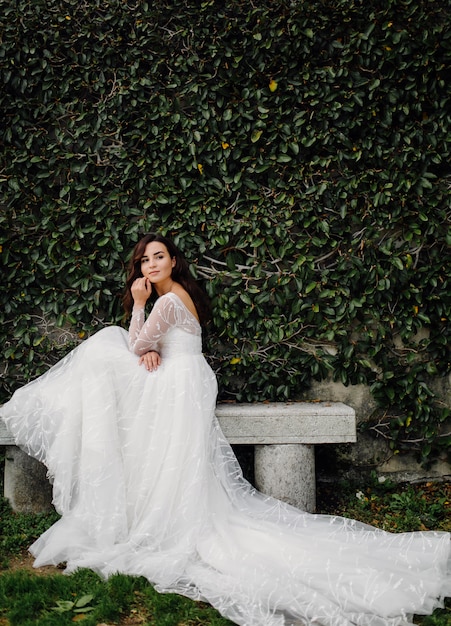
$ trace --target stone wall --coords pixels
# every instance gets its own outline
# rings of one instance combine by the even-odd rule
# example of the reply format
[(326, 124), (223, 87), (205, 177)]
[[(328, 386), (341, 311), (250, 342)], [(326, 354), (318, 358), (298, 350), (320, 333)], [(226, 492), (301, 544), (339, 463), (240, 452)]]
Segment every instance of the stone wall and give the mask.
[[(317, 479), (332, 482), (340, 478), (361, 479), (373, 471), (396, 482), (412, 482), (432, 480), (451, 480), (451, 465), (449, 457), (445, 452), (427, 468), (421, 466), (416, 459), (414, 452), (404, 452), (396, 453), (390, 448), (389, 441), (382, 436), (378, 436), (371, 423), (376, 424), (377, 406), (367, 385), (354, 385), (346, 386), (341, 383), (330, 381), (313, 382), (311, 389), (301, 399), (314, 400), (325, 399), (344, 403), (355, 409), (358, 425), (357, 443), (328, 446), (317, 446)], [(436, 394), (447, 406), (451, 406), (451, 374), (449, 376), (434, 380), (432, 386)], [(444, 425), (445, 433), (451, 433), (451, 422)], [(363, 424), (371, 426), (368, 428), (362, 428)]]

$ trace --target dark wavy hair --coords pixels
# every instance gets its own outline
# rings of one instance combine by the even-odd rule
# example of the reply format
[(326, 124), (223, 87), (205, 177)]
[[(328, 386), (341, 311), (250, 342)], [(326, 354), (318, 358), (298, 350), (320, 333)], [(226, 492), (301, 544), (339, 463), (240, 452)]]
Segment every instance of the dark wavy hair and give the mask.
[[(139, 240), (134, 249), (130, 260), (123, 299), (123, 305), (127, 317), (130, 315), (133, 307), (133, 299), (131, 293), (131, 287), (135, 279), (142, 277), (141, 266), (141, 260), (144, 255), (145, 249), (148, 244), (155, 241), (161, 243), (166, 247), (171, 258), (176, 260), (175, 265), (172, 270), (172, 279), (181, 285), (190, 295), (195, 305), (201, 323), (204, 327), (211, 318), (211, 312), (209, 300), (204, 292), (197, 283), (190, 273), (188, 264), (181, 252), (171, 240), (159, 234), (152, 233), (148, 233)], [(155, 301), (158, 297), (154, 289), (149, 301)]]

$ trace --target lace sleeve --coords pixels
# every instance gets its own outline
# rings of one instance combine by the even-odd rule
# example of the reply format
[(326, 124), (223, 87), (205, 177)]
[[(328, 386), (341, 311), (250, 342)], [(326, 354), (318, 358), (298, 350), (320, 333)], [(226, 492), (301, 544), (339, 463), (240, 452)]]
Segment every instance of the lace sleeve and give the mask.
[(174, 303), (172, 299), (161, 297), (155, 303), (151, 312), (146, 321), (145, 318), (145, 313), (143, 308), (133, 310), (129, 330), (129, 346), (131, 351), (140, 356), (152, 350), (158, 351), (158, 346), (161, 339), (176, 323), (176, 317), (174, 309)]

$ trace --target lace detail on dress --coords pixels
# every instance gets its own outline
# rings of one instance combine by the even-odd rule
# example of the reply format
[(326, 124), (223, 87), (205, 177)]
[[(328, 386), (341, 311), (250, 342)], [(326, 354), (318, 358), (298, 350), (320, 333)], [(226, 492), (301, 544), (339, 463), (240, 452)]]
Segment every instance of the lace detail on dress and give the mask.
[(168, 293), (160, 297), (155, 303), (151, 312), (146, 321), (144, 309), (133, 309), (129, 330), (129, 346), (131, 351), (140, 356), (152, 350), (159, 351), (161, 342), (165, 335), (173, 328), (177, 327), (191, 334), (200, 335), (200, 326), (198, 321), (186, 307), (178, 296), (172, 293)]

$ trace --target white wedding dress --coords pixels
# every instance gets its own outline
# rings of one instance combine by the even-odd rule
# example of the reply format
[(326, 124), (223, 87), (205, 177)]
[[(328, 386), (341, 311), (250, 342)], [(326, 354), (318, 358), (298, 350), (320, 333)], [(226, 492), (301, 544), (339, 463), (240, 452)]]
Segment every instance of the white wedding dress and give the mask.
[[(208, 601), (234, 623), (244, 626), (285, 626), (297, 624), (392, 626), (410, 623), (409, 614), (430, 614), (451, 592), (449, 565), (450, 541), (448, 533), (430, 532), (392, 534), (349, 519), (309, 514), (257, 492), (243, 477), (239, 466), (215, 419), (216, 379), (201, 352), (201, 326), (175, 294), (169, 293), (159, 298), (146, 322), (143, 310), (133, 315), (129, 333), (118, 327), (107, 327), (88, 339), (44, 375), (17, 391), (0, 413), (19, 445), (46, 465), (53, 483), (54, 505), (62, 517), (31, 546), (36, 566), (66, 562), (69, 572), (85, 566), (107, 576), (116, 572), (144, 576), (159, 590)], [(138, 352), (154, 348), (161, 352), (162, 363), (156, 372), (147, 372), (129, 346)]]

